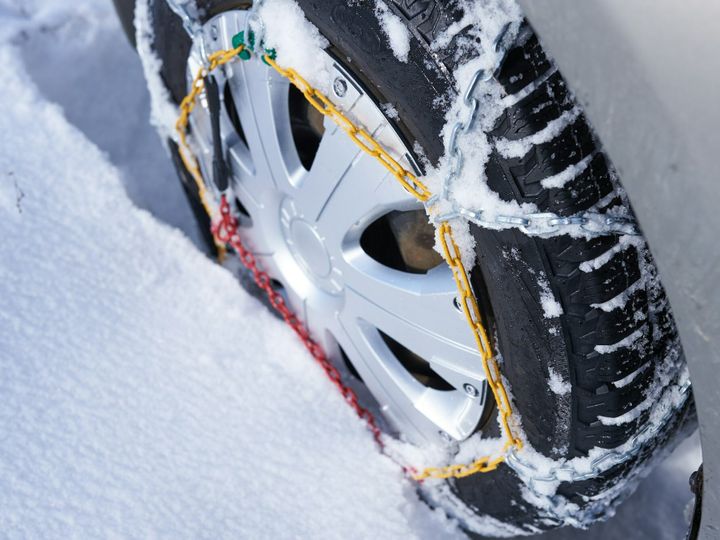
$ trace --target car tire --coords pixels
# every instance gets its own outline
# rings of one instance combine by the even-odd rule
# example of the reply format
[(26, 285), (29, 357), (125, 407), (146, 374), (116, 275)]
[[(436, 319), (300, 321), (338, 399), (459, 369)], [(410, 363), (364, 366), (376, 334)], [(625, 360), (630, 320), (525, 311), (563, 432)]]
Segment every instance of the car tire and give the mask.
[[(502, 373), (507, 380), (528, 444), (543, 456), (558, 460), (587, 456), (593, 448), (611, 449), (623, 445), (644, 429), (650, 420), (646, 401), (657, 397), (659, 377), (669, 385), (677, 373), (658, 373), (669, 357), (682, 354), (669, 306), (656, 275), (651, 255), (642, 242), (627, 243), (618, 233), (583, 239), (566, 235), (543, 238), (522, 233), (519, 229), (492, 230), (471, 226), (478, 262), (472, 276), (477, 295), (488, 299), (492, 310), (492, 327), (502, 359)], [(432, 50), (431, 42), (460, 16), (455, 6), (439, 0), (388, 0), (389, 7), (412, 31), (409, 62), (399, 62), (384, 37), (371, 2), (338, 0), (297, 0), (307, 17), (330, 42), (333, 51), (375, 96), (378, 103), (392, 103), (399, 114), (393, 125), (412, 144), (417, 143), (430, 163), (437, 163), (444, 152), (441, 136), (448, 101), (457, 92), (451, 75), (462, 58), (462, 34), (442, 51)], [(629, 206), (615, 174), (583, 114), (551, 140), (535, 145), (520, 158), (506, 158), (496, 151), (487, 166), (488, 183), (504, 200), (535, 204), (540, 211), (569, 216), (596, 207)], [(508, 95), (528, 94), (504, 112), (490, 135), (517, 141), (537, 133), (577, 104), (530, 28), (525, 25), (496, 76)], [(448, 480), (448, 493), (476, 515), (487, 516), (527, 533), (554, 528), (569, 521), (529, 503), (524, 484), (510, 467), (502, 466), (494, 473)], [(632, 458), (584, 482), (562, 482), (556, 492), (576, 507), (573, 516), (582, 516), (581, 525), (605, 517), (622, 498), (642, 465), (661, 449), (684, 422), (692, 406), (688, 399), (661, 431)], [(190, 43), (178, 19), (161, 0), (154, 1), (155, 49), (163, 63), (161, 75), (178, 103), (186, 93), (186, 65)], [(541, 181), (587, 158), (592, 159), (586, 170), (560, 188), (543, 188)], [(206, 19), (228, 9), (247, 9), (249, 1), (197, 0)], [(550, 315), (543, 307), (543, 298), (553, 297), (560, 310)], [(600, 507), (592, 501), (605, 493), (612, 493)], [(603, 422), (602, 418), (625, 419), (629, 421)], [(606, 306), (614, 299), (621, 299), (613, 309)], [(196, 194), (187, 190), (196, 208)], [(561, 390), (552, 386), (562, 380)]]

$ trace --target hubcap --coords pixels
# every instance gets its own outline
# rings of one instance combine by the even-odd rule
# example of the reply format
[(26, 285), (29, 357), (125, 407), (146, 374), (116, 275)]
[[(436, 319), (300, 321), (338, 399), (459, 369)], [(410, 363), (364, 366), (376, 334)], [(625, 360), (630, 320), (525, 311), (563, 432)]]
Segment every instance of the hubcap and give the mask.
[[(260, 61), (234, 62), (216, 73), (223, 100), (220, 137), (231, 172), (231, 184), (240, 212), (241, 235), (262, 266), (283, 289), (289, 303), (338, 366), (347, 358), (393, 428), (414, 442), (442, 444), (467, 438), (476, 431), (489, 403), (481, 359), (464, 317), (455, 307), (456, 290), (450, 269), (431, 251), (432, 235), (425, 220), (415, 219), (423, 209), (374, 158), (362, 152), (345, 133), (328, 120), (309, 114), (298, 116), (298, 95), (285, 79)], [(326, 59), (332, 67), (333, 92), (328, 97), (356, 122), (364, 126), (404, 167), (418, 171), (412, 155), (380, 108), (353, 75), (328, 55)], [(213, 142), (206, 100), (203, 95), (191, 121), (192, 143), (205, 178), (212, 178)], [(208, 52), (232, 47), (232, 36), (245, 29), (245, 11), (230, 11), (212, 19), (204, 26)], [(189, 78), (201, 65), (198, 48), (193, 46), (188, 65)]]

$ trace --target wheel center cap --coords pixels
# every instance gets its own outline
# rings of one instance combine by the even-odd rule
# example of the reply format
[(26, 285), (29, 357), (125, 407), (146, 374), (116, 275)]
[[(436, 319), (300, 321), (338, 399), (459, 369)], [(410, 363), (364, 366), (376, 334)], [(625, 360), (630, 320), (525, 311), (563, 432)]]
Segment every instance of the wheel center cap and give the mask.
[(296, 258), (313, 274), (319, 278), (327, 278), (332, 268), (329, 256), (322, 240), (315, 228), (307, 222), (300, 219), (293, 219), (290, 225), (290, 235), (289, 242)]
[(334, 295), (342, 292), (343, 286), (341, 273), (333, 264), (322, 236), (312, 222), (308, 221), (291, 198), (287, 198), (281, 203), (280, 218), (282, 232), (289, 251), (304, 273), (316, 286), (325, 291)]

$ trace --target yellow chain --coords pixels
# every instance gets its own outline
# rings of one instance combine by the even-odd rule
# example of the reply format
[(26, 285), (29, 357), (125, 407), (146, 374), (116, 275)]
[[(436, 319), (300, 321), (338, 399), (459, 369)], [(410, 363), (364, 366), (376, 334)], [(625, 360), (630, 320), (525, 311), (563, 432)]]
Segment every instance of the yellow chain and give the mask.
[[(187, 133), (190, 116), (196, 105), (198, 96), (204, 89), (204, 78), (211, 72), (234, 59), (246, 48), (243, 44), (234, 49), (217, 51), (208, 56), (207, 65), (200, 68), (194, 78), (191, 85), (191, 91), (185, 96), (180, 105), (180, 113), (175, 125), (175, 129), (178, 135), (178, 145), (180, 157), (186, 169), (192, 176), (197, 186), (200, 199), (205, 211), (211, 218), (215, 213), (208, 199), (207, 190), (198, 164), (190, 149), (187, 139)], [(216, 240), (215, 241), (218, 257), (221, 261), (225, 258), (226, 247)]]
[[(442, 479), (467, 477), (473, 474), (494, 471), (505, 459), (505, 453), (511, 448), (522, 449), (522, 440), (514, 434), (511, 424), (512, 408), (503, 382), (498, 364), (493, 354), (477, 301), (472, 291), (468, 274), (462, 262), (460, 251), (454, 239), (451, 225), (445, 220), (438, 227), (444, 258), (451, 269), (460, 296), (462, 308), (479, 350), (485, 375), (496, 402), (506, 440), (503, 450), (503, 455), (482, 457), (471, 463), (427, 468), (413, 476), (417, 480), (432, 478)], [(264, 55), (263, 60), (300, 90), (311, 105), (322, 114), (329, 117), (346, 132), (359, 148), (382, 164), (402, 186), (421, 202), (427, 202), (433, 193), (413, 174), (400, 165), (365, 129), (355, 124), (323, 94), (313, 87), (292, 68), (282, 68), (270, 55)], [(189, 148), (186, 137), (189, 118), (204, 87), (203, 79), (214, 69), (232, 60), (246, 48), (242, 45), (234, 49), (215, 52), (208, 57), (208, 65), (199, 69), (193, 81), (191, 92), (181, 101), (180, 114), (175, 127), (178, 133), (181, 159), (197, 184), (202, 203), (210, 217), (214, 213), (207, 196), (205, 185), (198, 165)]]
[(286, 78), (301, 91), (309, 103), (322, 114), (329, 117), (342, 129), (347, 133), (350, 137), (362, 150), (376, 159), (399, 181), (401, 185), (420, 201), (425, 202), (430, 198), (431, 194), (427, 187), (414, 175), (405, 169), (386, 151), (373, 138), (365, 129), (356, 125), (346, 116), (324, 95), (313, 87), (292, 68), (282, 68), (270, 56), (264, 55), (264, 61), (272, 67), (281, 75)]
[[(514, 434), (510, 422), (512, 408), (501, 375), (497, 361), (492, 352), (487, 333), (483, 324), (478, 304), (472, 290), (467, 272), (462, 261), (460, 251), (454, 239), (450, 224), (445, 220), (439, 226), (439, 235), (444, 257), (453, 272), (453, 276), (459, 293), (464, 314), (471, 329), (481, 356), (484, 372), (496, 402), (506, 440), (503, 450), (505, 454), (512, 446), (519, 450), (523, 445), (522, 440)], [(494, 458), (482, 457), (469, 464), (456, 464), (444, 467), (433, 467), (425, 469), (413, 478), (419, 480), (430, 478), (444, 479), (452, 477), (460, 478), (474, 474), (493, 471), (505, 460), (504, 454)]]

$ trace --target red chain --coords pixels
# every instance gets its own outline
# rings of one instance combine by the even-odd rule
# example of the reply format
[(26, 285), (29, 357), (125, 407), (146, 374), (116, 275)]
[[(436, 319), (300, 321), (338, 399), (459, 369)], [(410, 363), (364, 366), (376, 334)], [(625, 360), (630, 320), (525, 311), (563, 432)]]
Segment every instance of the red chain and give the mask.
[(226, 195), (222, 194), (220, 204), (220, 221), (213, 225), (212, 232), (216, 239), (223, 245), (230, 245), (237, 253), (242, 264), (250, 271), (257, 286), (265, 292), (270, 303), (302, 341), (309, 352), (360, 419), (364, 420), (381, 450), (384, 450), (384, 445), (379, 427), (373, 414), (367, 409), (360, 405), (356, 393), (349, 387), (342, 382), (341, 374), (335, 366), (330, 362), (319, 344), (313, 340), (308, 330), (304, 324), (289, 308), (283, 296), (273, 288), (269, 275), (258, 267), (256, 258), (244, 245), (238, 233), (238, 223), (231, 211)]

